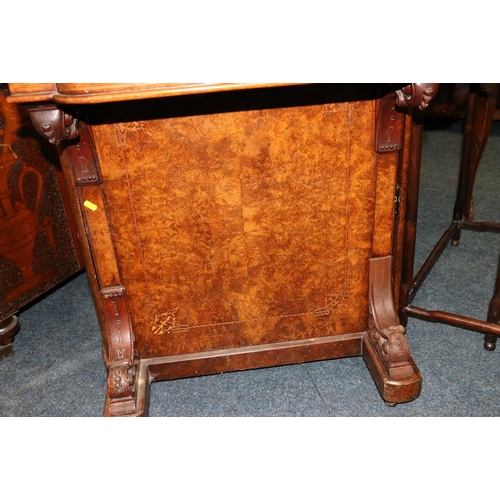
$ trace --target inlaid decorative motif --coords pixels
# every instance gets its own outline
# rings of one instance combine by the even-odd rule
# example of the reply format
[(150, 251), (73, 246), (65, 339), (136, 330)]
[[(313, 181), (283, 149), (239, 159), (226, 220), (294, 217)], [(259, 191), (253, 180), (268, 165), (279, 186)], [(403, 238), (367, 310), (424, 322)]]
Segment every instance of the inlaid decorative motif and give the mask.
[(74, 248), (68, 229), (66, 217), (53, 166), (47, 160), (47, 150), (43, 148), (44, 142), (32, 127), (27, 114), (23, 115), (17, 106), (6, 102), (5, 91), (0, 87), (0, 285), (0, 315), (5, 316), (33, 298), (35, 291), (40, 293), (62, 279), (58, 275), (65, 272), (65, 277), (78, 269)]

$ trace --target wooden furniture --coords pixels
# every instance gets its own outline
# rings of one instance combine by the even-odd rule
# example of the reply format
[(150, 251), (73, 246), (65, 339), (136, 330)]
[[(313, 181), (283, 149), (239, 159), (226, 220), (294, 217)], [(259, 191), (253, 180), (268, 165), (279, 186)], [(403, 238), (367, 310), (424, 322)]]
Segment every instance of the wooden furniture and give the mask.
[(253, 368), (362, 355), (384, 400), (389, 404), (406, 402), (418, 397), (422, 383), (396, 312), (404, 215), (397, 207), (405, 201), (410, 149), (419, 149), (418, 137), (413, 137), (412, 106), (425, 107), (438, 87), (433, 84), (390, 85), (105, 84), (10, 84), (10, 101), (27, 105), (36, 128), (50, 141), (59, 145), (61, 160), (85, 252), (86, 263), (103, 336), (103, 353), (109, 376), (104, 415), (147, 415), (149, 384), (154, 381)]
[(497, 94), (496, 101), (492, 98), (492, 94), (487, 89), (486, 84), (452, 83), (446, 83), (439, 86), (439, 90), (423, 113), (425, 117), (451, 118), (454, 119), (465, 119), (468, 113), (471, 103), (472, 94), (482, 93), (486, 90), (490, 95), (490, 102), (494, 107), (493, 116), (493, 120), (500, 120), (500, 94)]
[(400, 302), (399, 306), (402, 322), (406, 323), (405, 315), (432, 321), (441, 322), (484, 333), (485, 337), (484, 348), (494, 351), (497, 337), (500, 333), (500, 264), (496, 271), (497, 275), (495, 289), (489, 305), (489, 312), (485, 321), (446, 311), (422, 309), (411, 304), (423, 282), (449, 243), (455, 246), (459, 245), (461, 230), (500, 232), (500, 223), (489, 221), (476, 221), (474, 217), (473, 188), (477, 170), (490, 132), (493, 119), (498, 119), (499, 84), (477, 84), (461, 85), (457, 88), (447, 88), (448, 92), (442, 97), (438, 94), (428, 109), (430, 114), (441, 116), (465, 117), (465, 125), (458, 188), (451, 222), (418, 272), (414, 275), (414, 262), (418, 200), (418, 189), (420, 174), (420, 159), (417, 154), (411, 158), (414, 163), (410, 169), (410, 188), (408, 193), (406, 211), (406, 225)]
[(65, 208), (65, 188), (61, 171), (53, 166), (58, 163), (57, 150), (41, 138), (34, 128), (27, 112), (14, 103), (7, 103), (8, 84), (0, 84), (0, 300), (0, 359), (13, 354), (12, 343), (20, 326), (15, 312), (83, 267), (82, 260), (76, 240), (76, 228), (67, 215)]

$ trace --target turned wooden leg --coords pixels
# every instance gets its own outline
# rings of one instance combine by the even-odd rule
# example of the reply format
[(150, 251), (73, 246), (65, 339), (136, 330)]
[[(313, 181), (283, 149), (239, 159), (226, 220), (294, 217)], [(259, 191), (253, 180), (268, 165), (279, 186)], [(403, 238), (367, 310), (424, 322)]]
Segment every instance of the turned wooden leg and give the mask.
[[(493, 323), (500, 323), (500, 259), (497, 270), (497, 275), (495, 289), (494, 294), (490, 302), (489, 307), (487, 321)], [(485, 334), (484, 347), (486, 350), (491, 351), (495, 350), (497, 340), (497, 336), (493, 334)]]
[(12, 343), (14, 342), (14, 337), (18, 332), (20, 328), (19, 323), (17, 317), (14, 315), (0, 321), (0, 362), (4, 356), (8, 357), (13, 355)]
[[(472, 86), (470, 91), (464, 133), (459, 181), (453, 216), (453, 221), (468, 221), (474, 219), (473, 194), (473, 189), (478, 167), (489, 136), (495, 111), (498, 91), (498, 84), (480, 84)], [(458, 246), (460, 238), (460, 229), (458, 229), (451, 239), (452, 245)]]

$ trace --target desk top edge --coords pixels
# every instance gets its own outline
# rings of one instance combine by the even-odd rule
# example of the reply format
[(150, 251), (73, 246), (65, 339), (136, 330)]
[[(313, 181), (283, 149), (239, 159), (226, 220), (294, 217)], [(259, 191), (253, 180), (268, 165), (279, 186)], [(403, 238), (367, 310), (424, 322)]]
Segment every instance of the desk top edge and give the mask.
[(134, 84), (126, 83), (9, 83), (10, 95), (7, 102), (18, 103), (31, 103), (52, 102), (60, 104), (93, 104), (111, 102), (193, 94), (201, 94), (226, 91), (300, 85), (304, 85), (299, 83), (140, 83)]

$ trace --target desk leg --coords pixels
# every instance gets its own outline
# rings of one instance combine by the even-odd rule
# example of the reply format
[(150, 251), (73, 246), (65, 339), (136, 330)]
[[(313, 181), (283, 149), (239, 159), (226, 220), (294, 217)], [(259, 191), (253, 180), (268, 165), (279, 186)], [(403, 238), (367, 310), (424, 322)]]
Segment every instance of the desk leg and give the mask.
[[(487, 320), (489, 322), (499, 324), (500, 322), (500, 259), (497, 270), (497, 275), (494, 295), (493, 296), (490, 302)], [(484, 348), (489, 351), (495, 350), (497, 339), (497, 335), (485, 333)]]
[(14, 342), (14, 337), (18, 332), (20, 328), (19, 323), (17, 317), (14, 315), (1, 321), (0, 322), (0, 362), (4, 356), (9, 357), (13, 355), (12, 343)]
[(408, 319), (404, 309), (408, 306), (416, 292), (414, 281), (414, 261), (416, 245), (416, 237), (418, 214), (418, 209), (421, 163), (421, 158), (423, 127), (423, 117), (421, 112), (414, 110), (413, 119), (413, 131), (410, 144), (410, 162), (408, 170), (408, 178), (406, 186), (407, 192), (404, 225), (404, 230), (402, 254), (401, 279), (399, 297), (399, 319), (402, 325), (406, 327)]
[[(473, 190), (478, 167), (489, 136), (495, 111), (499, 84), (479, 84), (477, 89), (472, 89), (469, 95), (462, 150), (459, 180), (456, 199), (453, 214), (453, 220), (460, 222), (474, 221)], [(460, 238), (460, 228), (452, 238), (452, 245), (458, 246)]]

